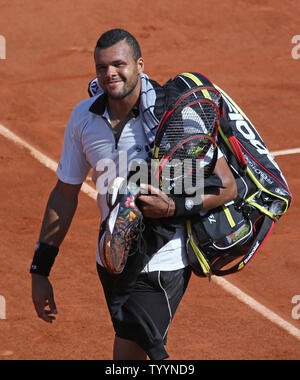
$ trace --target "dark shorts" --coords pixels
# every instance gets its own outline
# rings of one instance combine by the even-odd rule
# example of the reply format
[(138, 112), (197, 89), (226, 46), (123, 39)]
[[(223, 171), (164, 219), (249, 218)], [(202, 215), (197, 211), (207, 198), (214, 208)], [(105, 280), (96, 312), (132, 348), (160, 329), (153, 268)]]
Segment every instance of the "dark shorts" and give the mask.
[(186, 289), (191, 275), (191, 270), (189, 266), (185, 268), (173, 271), (158, 271), (146, 273), (141, 273), (132, 281), (130, 287), (124, 287), (123, 275), (114, 275), (110, 274), (97, 263), (97, 269), (104, 291), (107, 303), (111, 316), (116, 335), (121, 338), (134, 341), (146, 352), (150, 359), (155, 360), (161, 360), (169, 357), (164, 347), (167, 340), (167, 334), (173, 317)]

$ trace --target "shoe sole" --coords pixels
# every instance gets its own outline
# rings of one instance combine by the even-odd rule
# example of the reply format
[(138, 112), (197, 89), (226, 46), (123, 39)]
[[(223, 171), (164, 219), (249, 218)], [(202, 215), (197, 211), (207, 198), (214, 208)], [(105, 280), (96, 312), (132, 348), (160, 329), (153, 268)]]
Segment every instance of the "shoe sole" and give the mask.
[(107, 203), (110, 208), (114, 207), (115, 204), (121, 201), (122, 195), (125, 193), (127, 184), (125, 178), (121, 177), (116, 177), (111, 183), (109, 186), (107, 196)]

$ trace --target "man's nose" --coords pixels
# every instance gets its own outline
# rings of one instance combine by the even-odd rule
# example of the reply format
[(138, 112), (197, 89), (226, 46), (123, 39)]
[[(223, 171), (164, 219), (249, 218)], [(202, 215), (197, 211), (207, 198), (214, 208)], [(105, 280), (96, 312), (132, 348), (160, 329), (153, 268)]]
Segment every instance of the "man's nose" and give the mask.
[(114, 66), (110, 65), (107, 68), (105, 75), (107, 78), (111, 78), (115, 76), (116, 74), (116, 68)]

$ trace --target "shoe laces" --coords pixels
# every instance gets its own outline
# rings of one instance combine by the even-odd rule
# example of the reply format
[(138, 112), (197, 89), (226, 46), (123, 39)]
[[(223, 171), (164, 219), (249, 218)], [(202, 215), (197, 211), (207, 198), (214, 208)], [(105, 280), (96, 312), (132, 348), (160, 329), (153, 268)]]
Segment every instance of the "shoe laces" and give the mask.
[(145, 225), (141, 219), (134, 228), (131, 228), (128, 233), (128, 237), (125, 244), (126, 244), (125, 248), (129, 250), (128, 256), (132, 256), (137, 253), (145, 254), (146, 250), (146, 242), (143, 236), (143, 234), (145, 230)]

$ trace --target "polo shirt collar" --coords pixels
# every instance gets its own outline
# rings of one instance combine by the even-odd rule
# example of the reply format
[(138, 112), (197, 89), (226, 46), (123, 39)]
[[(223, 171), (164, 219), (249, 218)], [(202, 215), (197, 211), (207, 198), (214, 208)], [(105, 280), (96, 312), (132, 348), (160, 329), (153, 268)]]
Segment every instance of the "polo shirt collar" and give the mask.
[[(94, 103), (90, 106), (89, 111), (100, 116), (102, 116), (105, 112), (107, 105), (107, 96), (104, 92), (102, 95), (98, 96)], [(132, 112), (134, 117), (138, 117), (140, 112), (139, 107), (139, 100), (138, 103), (133, 107)]]
[(102, 116), (104, 113), (106, 108), (107, 102), (107, 95), (105, 94), (99, 95), (96, 99), (92, 104), (89, 109), (89, 111), (100, 116)]

